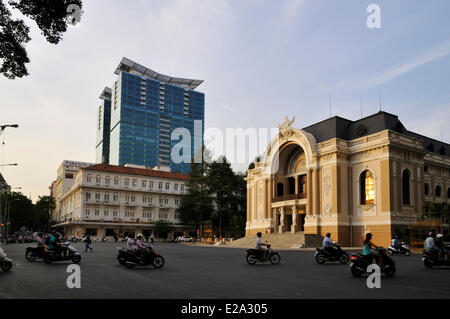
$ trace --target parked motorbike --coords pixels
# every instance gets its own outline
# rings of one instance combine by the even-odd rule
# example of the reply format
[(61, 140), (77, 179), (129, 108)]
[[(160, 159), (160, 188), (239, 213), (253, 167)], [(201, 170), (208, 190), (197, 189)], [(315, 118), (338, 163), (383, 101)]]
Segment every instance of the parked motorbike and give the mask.
[(67, 241), (61, 245), (59, 254), (55, 251), (57, 250), (46, 250), (44, 254), (44, 262), (49, 264), (56, 261), (63, 261), (70, 260), (74, 263), (79, 263), (81, 260), (81, 256), (77, 249), (71, 245), (72, 244), (68, 241)]
[(387, 253), (391, 256), (398, 254), (399, 255), (403, 255), (408, 256), (412, 253), (411, 252), (408, 246), (403, 242), (401, 242), (398, 249), (397, 249), (392, 245), (390, 245), (387, 249)]
[(13, 244), (17, 242), (17, 241), (15, 237), (7, 237), (6, 240), (6, 244)]
[[(350, 262), (350, 268), (351, 274), (355, 277), (359, 277), (363, 274), (367, 272), (367, 267), (373, 262), (368, 260), (365, 256), (357, 253), (354, 253), (350, 255), (351, 264)], [(395, 263), (391, 257), (387, 253), (385, 248), (380, 247), (376, 249), (377, 253), (380, 257), (380, 262), (381, 260), (384, 266), (381, 270), (383, 272), (389, 277), (394, 276), (396, 272)], [(381, 261), (378, 265), (381, 267)]]
[(437, 252), (428, 252), (424, 250), (423, 253), (422, 261), (423, 261), (425, 267), (430, 269), (434, 267), (435, 266), (450, 266), (450, 256), (445, 256), (448, 258), (446, 259), (440, 259)]
[(27, 260), (31, 262), (37, 259), (44, 259), (45, 252), (44, 248), (40, 247), (27, 247), (26, 250), (25, 256)]
[[(117, 258), (120, 264), (125, 266), (128, 268), (133, 268), (136, 266), (152, 266), (158, 269), (164, 266), (165, 262), (163, 256), (155, 252), (155, 251), (150, 243), (147, 248), (147, 253), (146, 257), (142, 260), (140, 259), (140, 255), (138, 251), (134, 250), (126, 249), (118, 247), (119, 252)], [(140, 262), (143, 261), (143, 263)]]
[(270, 261), (273, 265), (277, 265), (280, 263), (281, 259), (280, 255), (276, 252), (275, 252), (271, 249), (271, 245), (267, 245), (267, 254), (268, 258), (266, 260), (264, 257), (264, 252), (257, 249), (249, 249), (246, 251), (247, 253), (246, 257), (247, 263), (251, 265), (255, 265), (258, 262), (265, 262)]
[(10, 270), (12, 267), (13, 266), (12, 261), (10, 258), (8, 258), (6, 254), (2, 248), (0, 246), (0, 266), (1, 270), (5, 271), (5, 272)]
[(342, 264), (347, 264), (350, 258), (348, 254), (344, 251), (342, 250), (341, 246), (335, 243), (334, 245), (336, 249), (335, 255), (333, 255), (324, 248), (323, 247), (319, 248), (316, 248), (317, 251), (315, 252), (314, 257), (316, 258), (316, 262), (321, 265), (325, 263), (327, 261), (332, 261), (330, 262), (338, 261)]

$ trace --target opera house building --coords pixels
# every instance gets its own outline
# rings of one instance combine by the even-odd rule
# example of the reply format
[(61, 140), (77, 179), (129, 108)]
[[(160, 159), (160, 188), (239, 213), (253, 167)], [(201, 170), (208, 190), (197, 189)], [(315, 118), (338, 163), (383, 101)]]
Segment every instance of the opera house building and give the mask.
[(381, 112), (355, 121), (336, 116), (302, 129), (293, 128), (294, 121), (287, 118), (279, 128), (279, 135), (271, 141), (261, 161), (256, 163), (254, 168), (249, 170), (247, 177), (247, 212), (246, 235), (252, 236), (259, 232), (293, 233), (304, 232), (306, 246), (317, 245), (328, 231), (332, 234), (332, 239), (345, 246), (361, 246), (366, 233), (372, 232), (375, 244), (388, 245), (396, 233), (408, 233), (412, 224), (416, 223), (426, 202), (439, 203), (450, 202), (450, 145), (412, 132), (406, 129), (396, 115)]

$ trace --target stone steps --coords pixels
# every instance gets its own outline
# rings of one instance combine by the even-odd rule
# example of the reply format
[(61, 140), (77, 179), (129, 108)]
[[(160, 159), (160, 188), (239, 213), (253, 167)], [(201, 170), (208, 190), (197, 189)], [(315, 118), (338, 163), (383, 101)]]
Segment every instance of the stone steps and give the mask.
[[(264, 244), (267, 240), (271, 244), (274, 249), (281, 248), (299, 248), (304, 247), (305, 241), (305, 237), (303, 232), (298, 232), (294, 234), (292, 233), (288, 233), (278, 234), (280, 233), (264, 234), (262, 236), (262, 241)], [(256, 238), (256, 234), (233, 241), (227, 245), (237, 247), (242, 247), (251, 248), (255, 246)]]

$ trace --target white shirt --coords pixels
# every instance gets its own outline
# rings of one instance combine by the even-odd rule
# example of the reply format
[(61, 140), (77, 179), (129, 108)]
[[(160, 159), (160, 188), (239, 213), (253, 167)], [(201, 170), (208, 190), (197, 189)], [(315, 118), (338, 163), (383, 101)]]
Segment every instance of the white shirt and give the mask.
[(260, 237), (257, 237), (256, 242), (256, 249), (260, 249), (261, 247), (262, 241)]
[(134, 240), (132, 238), (128, 238), (127, 243), (127, 245), (128, 249), (135, 249)]

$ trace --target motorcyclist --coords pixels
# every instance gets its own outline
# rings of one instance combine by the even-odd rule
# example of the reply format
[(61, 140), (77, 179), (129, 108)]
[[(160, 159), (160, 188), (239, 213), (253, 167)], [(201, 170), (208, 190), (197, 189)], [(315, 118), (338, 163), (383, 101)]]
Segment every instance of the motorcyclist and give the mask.
[(257, 234), (256, 245), (256, 249), (262, 252), (264, 260), (267, 260), (268, 258), (268, 249), (264, 247), (268, 247), (268, 244), (266, 244), (262, 243), (262, 238), (261, 240), (262, 234), (263, 233), (259, 232)]
[(55, 236), (55, 251), (57, 255), (61, 256), (62, 248), (61, 239), (61, 235), (60, 233), (56, 233)]
[(335, 245), (333, 241), (331, 241), (330, 236), (331, 238), (331, 233), (327, 233), (323, 241), (323, 247), (331, 256), (336, 257), (336, 252), (338, 251), (334, 248), (332, 247)]
[(424, 250), (427, 252), (438, 256), (438, 258), (440, 257), (439, 255), (441, 250), (435, 245), (435, 235), (434, 230), (430, 230), (429, 234), (424, 243)]
[(400, 247), (399, 244), (399, 240), (397, 235), (395, 235), (393, 241), (393, 248), (397, 250), (398, 252)]
[(135, 243), (138, 255), (141, 259), (141, 264), (143, 264), (146, 259), (148, 255), (148, 249), (147, 251), (148, 246), (143, 241), (143, 235), (138, 233), (137, 240)]
[(136, 248), (135, 244), (135, 240), (132, 238), (130, 232), (127, 236), (127, 249), (131, 250), (135, 250)]
[(373, 235), (371, 233), (367, 233), (366, 235), (366, 239), (364, 241), (363, 251), (363, 255), (369, 263), (372, 263), (374, 258), (375, 259), (377, 264), (382, 268), (384, 267), (382, 260), (379, 255), (372, 252), (372, 248), (376, 249), (381, 247), (374, 245), (371, 240), (372, 240)]
[(52, 231), (49, 241), (48, 246), (48, 250), (55, 250), (56, 240), (56, 236), (55, 238), (56, 231)]
[(448, 256), (449, 250), (445, 248), (443, 240), (443, 235), (441, 234), (437, 234), (436, 236), (435, 245), (440, 251), (442, 260), (443, 259), (448, 259)]
[(37, 248), (39, 249), (41, 254), (43, 255), (45, 248), (45, 241), (43, 237), (43, 233), (38, 233), (36, 239), (37, 244)]

